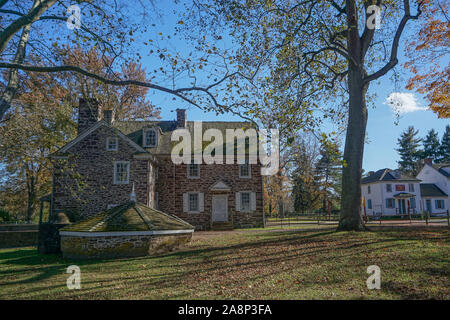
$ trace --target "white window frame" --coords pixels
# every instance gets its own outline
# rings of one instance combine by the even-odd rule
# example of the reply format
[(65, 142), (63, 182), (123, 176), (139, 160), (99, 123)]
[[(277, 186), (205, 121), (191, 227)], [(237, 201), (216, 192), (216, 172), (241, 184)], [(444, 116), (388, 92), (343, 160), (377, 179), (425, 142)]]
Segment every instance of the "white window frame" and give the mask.
[[(158, 130), (155, 128), (147, 128), (143, 130), (143, 146), (146, 147), (157, 147), (158, 143)], [(149, 142), (147, 140), (147, 132), (154, 132), (155, 136), (155, 143), (153, 144), (149, 144)]]
[[(243, 212), (250, 212), (251, 210), (251, 203), (252, 199), (251, 192), (246, 191), (242, 191), (241, 193), (240, 191), (240, 210)], [(248, 208), (244, 208), (243, 203), (243, 196), (244, 194), (248, 195)]]
[[(106, 150), (109, 151), (118, 151), (118, 137), (107, 137), (106, 140)], [(110, 148), (110, 142), (111, 140), (115, 140), (115, 148)]]
[(371, 194), (371, 187), (372, 186), (368, 185), (368, 189), (366, 190), (368, 190), (368, 194)]
[[(183, 193), (183, 212), (190, 214), (198, 214), (204, 212), (204, 193), (196, 191), (192, 191), (194, 192), (187, 192)], [(197, 195), (197, 197), (198, 205), (197, 210), (190, 210), (190, 196), (193, 195)]]
[[(188, 212), (191, 213), (196, 213), (200, 211), (200, 198), (199, 193), (194, 192), (190, 192), (189, 194), (188, 192)], [(191, 206), (191, 196), (196, 196), (197, 201), (197, 205), (196, 209), (192, 209)]]
[[(392, 184), (386, 184), (386, 192), (391, 193), (392, 191)], [(389, 185), (389, 189), (388, 187)]]
[(412, 184), (408, 184), (408, 188), (409, 192), (415, 192), (415, 188), (414, 184), (410, 183)]
[[(251, 165), (247, 163), (245, 164), (239, 164), (239, 178), (251, 178)], [(243, 166), (247, 166), (248, 168), (248, 175), (242, 175), (241, 169), (242, 171)]]
[[(124, 184), (129, 184), (130, 176), (130, 162), (128, 161), (114, 161), (113, 164), (113, 184), (119, 185)], [(116, 169), (118, 164), (127, 164), (127, 180), (125, 181), (118, 181), (117, 178), (117, 171)]]
[[(200, 178), (200, 164), (190, 163), (191, 164), (187, 164), (187, 177), (191, 179), (196, 179)], [(191, 165), (196, 165), (198, 168), (198, 174), (196, 175), (191, 175), (191, 169), (190, 171)]]

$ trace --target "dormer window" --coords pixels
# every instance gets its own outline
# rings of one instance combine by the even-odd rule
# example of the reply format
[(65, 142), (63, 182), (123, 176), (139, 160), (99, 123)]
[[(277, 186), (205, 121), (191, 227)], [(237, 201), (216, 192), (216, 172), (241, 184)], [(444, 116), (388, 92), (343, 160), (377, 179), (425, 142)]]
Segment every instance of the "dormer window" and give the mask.
[(156, 128), (153, 128), (149, 129), (145, 129), (144, 132), (144, 139), (143, 143), (144, 147), (156, 147), (158, 142), (158, 131)]
[(251, 176), (250, 170), (250, 166), (247, 162), (246, 164), (240, 164), (239, 167), (239, 178), (250, 178)]
[(117, 151), (118, 149), (118, 138), (116, 137), (107, 137), (106, 142), (106, 150), (109, 151)]

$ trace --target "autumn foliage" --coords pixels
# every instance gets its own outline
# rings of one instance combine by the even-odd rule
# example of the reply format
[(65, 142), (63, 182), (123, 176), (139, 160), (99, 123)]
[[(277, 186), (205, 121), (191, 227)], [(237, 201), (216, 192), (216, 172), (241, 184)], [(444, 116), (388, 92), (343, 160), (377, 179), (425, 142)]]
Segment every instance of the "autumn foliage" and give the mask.
[(414, 75), (408, 82), (406, 89), (415, 89), (419, 92), (425, 94), (431, 109), (438, 114), (439, 118), (450, 118), (450, 100), (449, 93), (450, 71), (450, 63), (448, 58), (450, 45), (450, 23), (448, 17), (448, 5), (443, 1), (426, 0), (423, 9), (423, 23), (419, 32), (417, 40), (408, 41), (407, 46), (407, 51), (409, 60), (405, 65)]

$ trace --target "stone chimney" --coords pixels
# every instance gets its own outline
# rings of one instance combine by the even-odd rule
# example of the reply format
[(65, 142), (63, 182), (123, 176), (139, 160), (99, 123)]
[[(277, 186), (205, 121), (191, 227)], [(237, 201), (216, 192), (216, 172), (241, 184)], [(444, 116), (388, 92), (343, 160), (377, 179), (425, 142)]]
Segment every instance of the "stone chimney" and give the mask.
[(186, 109), (176, 109), (177, 115), (177, 128), (185, 128), (186, 126), (187, 119), (186, 118)]
[(432, 158), (425, 158), (424, 161), (425, 164), (432, 165), (433, 161)]
[(114, 119), (114, 111), (112, 110), (104, 110), (103, 113), (103, 117), (104, 121), (110, 125), (113, 123)]
[(79, 98), (78, 125), (78, 136), (82, 133), (87, 129), (100, 120), (101, 114), (101, 106), (97, 100), (93, 98), (89, 99)]

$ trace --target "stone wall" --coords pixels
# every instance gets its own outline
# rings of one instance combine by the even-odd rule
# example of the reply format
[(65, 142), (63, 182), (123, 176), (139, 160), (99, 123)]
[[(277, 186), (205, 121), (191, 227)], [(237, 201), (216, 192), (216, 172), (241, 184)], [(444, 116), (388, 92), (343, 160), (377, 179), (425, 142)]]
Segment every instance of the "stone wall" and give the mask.
[(0, 224), (0, 231), (37, 231), (39, 226), (38, 224)]
[(0, 248), (26, 247), (29, 246), (36, 246), (38, 241), (38, 230), (32, 230), (30, 231), (0, 231)]
[[(53, 192), (53, 212), (64, 211), (70, 216), (72, 212), (76, 212), (75, 217), (71, 219), (71, 223), (108, 209), (108, 205), (119, 205), (129, 201), (133, 183), (134, 182), (137, 201), (148, 205), (149, 185), (148, 187), (150, 161), (134, 159), (132, 155), (136, 153), (136, 149), (123, 139), (119, 138), (118, 151), (106, 151), (106, 138), (117, 135), (112, 129), (107, 126), (103, 126), (69, 149), (71, 155), (68, 160), (61, 160), (55, 161)], [(130, 161), (130, 184), (113, 184), (114, 168), (114, 161)]]
[[(261, 227), (264, 225), (263, 218), (263, 203), (262, 180), (259, 164), (251, 165), (251, 178), (239, 178), (239, 165), (216, 164), (212, 165), (200, 164), (200, 178), (188, 178), (187, 173), (187, 165), (174, 165), (169, 157), (159, 159), (158, 166), (158, 178), (156, 182), (156, 192), (158, 192), (158, 209), (164, 212), (176, 215), (182, 219), (195, 226), (197, 230), (207, 230), (211, 228), (212, 208), (212, 196), (217, 192), (211, 192), (210, 187), (218, 181), (222, 181), (232, 188), (226, 192), (220, 192), (228, 195), (228, 214), (229, 220), (235, 228), (240, 228)], [(187, 213), (183, 212), (183, 192), (200, 192), (204, 193), (204, 211), (200, 213)], [(256, 193), (256, 210), (248, 213), (236, 211), (235, 194), (240, 191), (252, 191)]]
[(64, 258), (77, 259), (103, 259), (116, 258), (133, 257), (151, 255), (157, 255), (167, 253), (173, 251), (187, 243), (192, 238), (192, 232), (186, 234), (164, 235), (124, 236), (84, 237), (68, 236), (61, 236), (61, 250)]
[(36, 246), (38, 242), (38, 224), (2, 224), (0, 227), (0, 248), (24, 247), (29, 246)]

